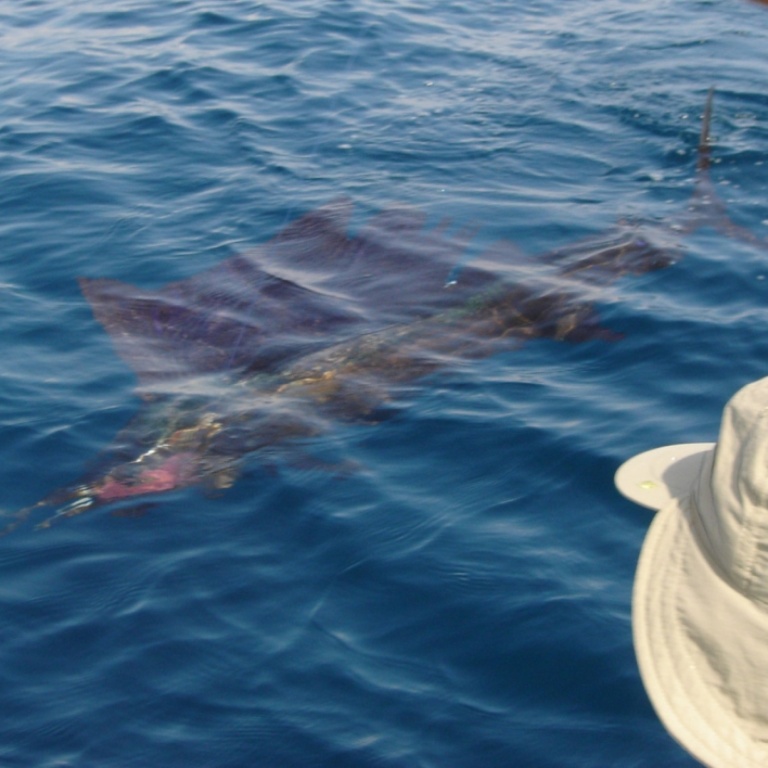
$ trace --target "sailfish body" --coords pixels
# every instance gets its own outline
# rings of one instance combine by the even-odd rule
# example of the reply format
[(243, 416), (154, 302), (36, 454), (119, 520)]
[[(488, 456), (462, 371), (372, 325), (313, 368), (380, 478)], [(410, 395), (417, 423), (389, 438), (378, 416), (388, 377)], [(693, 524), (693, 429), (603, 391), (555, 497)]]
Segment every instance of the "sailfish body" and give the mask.
[[(109, 450), (106, 469), (19, 512), (4, 532), (12, 530), (35, 510), (50, 506), (56, 511), (40, 525), (105, 504), (148, 496), (195, 484), (221, 488), (233, 483), (242, 456), (324, 432), (335, 420), (373, 420), (398, 386), (422, 377), (458, 359), (472, 359), (540, 337), (562, 341), (613, 340), (619, 336), (599, 325), (592, 304), (608, 283), (625, 274), (638, 274), (670, 266), (679, 255), (675, 248), (657, 246), (632, 229), (535, 258), (524, 259), (510, 243), (497, 244), (474, 263), (458, 269), (471, 233), (448, 234), (445, 226), (426, 228), (424, 216), (398, 207), (382, 212), (350, 235), (351, 203), (342, 199), (299, 218), (269, 242), (247, 254), (235, 256), (190, 278), (151, 292), (108, 279), (81, 279), (81, 290), (121, 357), (134, 369), (143, 405)], [(702, 132), (694, 207), (711, 213), (713, 205), (707, 178), (710, 94)], [(698, 225), (691, 216), (684, 227)]]

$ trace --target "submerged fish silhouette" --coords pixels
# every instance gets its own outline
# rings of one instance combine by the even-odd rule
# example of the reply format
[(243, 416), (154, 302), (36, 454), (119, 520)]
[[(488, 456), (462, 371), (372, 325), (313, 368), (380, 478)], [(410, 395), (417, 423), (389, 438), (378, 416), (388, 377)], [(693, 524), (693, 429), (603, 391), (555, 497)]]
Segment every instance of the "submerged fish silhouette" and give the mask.
[[(341, 200), (307, 214), (285, 228), (276, 238), (248, 254), (236, 256), (186, 280), (153, 292), (108, 279), (80, 279), (81, 290), (122, 358), (134, 369), (143, 406), (106, 455), (103, 470), (19, 512), (1, 533), (11, 532), (36, 510), (46, 507), (56, 510), (37, 527), (104, 505), (197, 484), (220, 489), (234, 482), (243, 455), (323, 432), (335, 419), (375, 420), (395, 388), (459, 359), (476, 358), (535, 337), (571, 341), (619, 338), (598, 324), (590, 299), (612, 279), (670, 266), (678, 255), (676, 248), (653, 244), (633, 229), (621, 229), (600, 241), (593, 240), (526, 260), (508, 243), (499, 243), (472, 265), (458, 268), (472, 234), (468, 230), (450, 236), (444, 224), (428, 230), (423, 215), (396, 207), (375, 216), (354, 235), (348, 234), (352, 204)], [(711, 92), (705, 111), (698, 156), (697, 179), (692, 205), (678, 230), (689, 231), (703, 223), (720, 225), (730, 234), (757, 243), (755, 236), (730, 224), (714, 194), (708, 177)]]

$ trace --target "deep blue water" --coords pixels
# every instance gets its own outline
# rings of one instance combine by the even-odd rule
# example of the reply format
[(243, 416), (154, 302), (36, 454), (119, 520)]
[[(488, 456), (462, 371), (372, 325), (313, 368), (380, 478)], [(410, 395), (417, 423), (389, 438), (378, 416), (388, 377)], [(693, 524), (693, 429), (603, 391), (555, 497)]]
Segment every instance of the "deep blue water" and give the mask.
[[(619, 343), (537, 341), (486, 359), (461, 363), (412, 387), (395, 417), (373, 426), (342, 424), (306, 447), (319, 460), (356, 462), (359, 470), (343, 476), (298, 462), (252, 459), (238, 484), (214, 497), (193, 488), (167, 495), (142, 517), (119, 517), (100, 509), (38, 532), (31, 523), (0, 540), (0, 766), (134, 767), (511, 766), (587, 768), (696, 765), (666, 734), (642, 691), (631, 644), (630, 599), (634, 567), (650, 516), (615, 493), (612, 474), (624, 459), (656, 444), (714, 439), (722, 405), (738, 386), (768, 373), (768, 253), (705, 228), (680, 240), (686, 256), (669, 269), (624, 279), (601, 290), (598, 305), (603, 324), (625, 335)], [(0, 507), (8, 514), (75, 480), (138, 409), (132, 373), (115, 353), (78, 290), (76, 276), (111, 277), (153, 288), (183, 278), (268, 239), (291, 219), (342, 194), (354, 199), (361, 220), (395, 201), (476, 229), (476, 251), (504, 237), (530, 255), (599, 235), (623, 219), (675, 223), (692, 191), (700, 115), (708, 87), (716, 85), (713, 176), (734, 220), (765, 237), (768, 178), (768, 9), (742, 0), (526, 2), (167, 0), (8, 0), (0, 4)]]

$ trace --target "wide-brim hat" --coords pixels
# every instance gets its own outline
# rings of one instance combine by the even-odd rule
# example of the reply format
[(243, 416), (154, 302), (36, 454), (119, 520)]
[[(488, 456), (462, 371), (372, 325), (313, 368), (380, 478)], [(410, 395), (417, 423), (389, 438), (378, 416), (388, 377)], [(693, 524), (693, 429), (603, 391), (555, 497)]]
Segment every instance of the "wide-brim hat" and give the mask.
[(632, 621), (635, 650), (642, 679), (655, 710), (671, 735), (709, 768), (766, 768), (768, 764), (768, 377), (741, 389), (725, 407), (718, 443), (675, 446), (643, 453), (626, 463), (617, 474), (617, 487), (633, 500), (648, 499), (652, 490), (663, 504), (653, 520), (642, 547), (633, 590)]

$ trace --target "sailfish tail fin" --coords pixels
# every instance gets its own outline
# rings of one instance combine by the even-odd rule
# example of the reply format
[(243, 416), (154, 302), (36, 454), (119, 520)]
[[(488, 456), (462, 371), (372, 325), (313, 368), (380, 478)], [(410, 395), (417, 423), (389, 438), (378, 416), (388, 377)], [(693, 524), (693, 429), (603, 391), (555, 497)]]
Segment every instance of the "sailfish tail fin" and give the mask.
[(768, 240), (760, 237), (750, 230), (735, 223), (729, 215), (725, 204), (718, 195), (711, 177), (712, 153), (711, 123), (715, 90), (712, 86), (708, 92), (703, 114), (697, 153), (696, 178), (694, 190), (689, 206), (688, 216), (678, 229), (685, 233), (689, 233), (704, 227), (711, 227), (732, 238), (768, 251)]
[(708, 171), (711, 163), (711, 134), (710, 130), (713, 100), (714, 96), (714, 88), (712, 85), (708, 92), (703, 115), (698, 147), (697, 164), (696, 168), (698, 177), (705, 175)]

